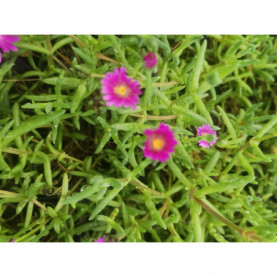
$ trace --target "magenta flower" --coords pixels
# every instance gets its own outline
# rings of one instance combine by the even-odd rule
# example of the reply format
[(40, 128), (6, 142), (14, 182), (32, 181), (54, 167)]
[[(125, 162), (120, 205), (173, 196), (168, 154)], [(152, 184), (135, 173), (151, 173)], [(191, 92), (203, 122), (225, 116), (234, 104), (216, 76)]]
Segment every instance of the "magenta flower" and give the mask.
[(152, 52), (148, 52), (144, 57), (143, 60), (144, 58), (144, 63), (146, 68), (149, 69), (156, 66), (157, 62), (157, 56), (156, 54)]
[(105, 242), (105, 240), (106, 236), (103, 236), (103, 238), (100, 238), (96, 240), (93, 241), (95, 242)]
[[(17, 41), (19, 41), (19, 37), (11, 35), (0, 35), (0, 48), (2, 51), (7, 53), (11, 51), (17, 51), (18, 49), (17, 47), (12, 44), (13, 43)], [(1, 52), (0, 53), (0, 64), (2, 60)]]
[(208, 148), (216, 143), (217, 139), (218, 139), (216, 135), (216, 131), (212, 130), (211, 126), (209, 125), (205, 125), (205, 124), (203, 125), (197, 129), (198, 136), (204, 136), (213, 135), (215, 136), (213, 140), (212, 141), (206, 140), (204, 140), (198, 141), (199, 146), (203, 147), (204, 148)]
[(130, 107), (135, 110), (140, 98), (137, 96), (142, 93), (138, 81), (133, 81), (132, 78), (127, 77), (125, 68), (121, 67), (122, 68), (117, 68), (111, 73), (106, 73), (105, 77), (101, 80), (102, 86), (103, 99), (106, 100), (106, 106), (114, 106), (119, 107), (124, 106), (125, 108)]
[(153, 160), (158, 160), (162, 162), (164, 162), (168, 160), (170, 155), (169, 154), (174, 152), (174, 148), (177, 144), (177, 142), (174, 137), (174, 133), (171, 130), (168, 125), (161, 123), (158, 128), (153, 130), (147, 128), (144, 132), (147, 138), (143, 151), (144, 157), (148, 157), (152, 159)]

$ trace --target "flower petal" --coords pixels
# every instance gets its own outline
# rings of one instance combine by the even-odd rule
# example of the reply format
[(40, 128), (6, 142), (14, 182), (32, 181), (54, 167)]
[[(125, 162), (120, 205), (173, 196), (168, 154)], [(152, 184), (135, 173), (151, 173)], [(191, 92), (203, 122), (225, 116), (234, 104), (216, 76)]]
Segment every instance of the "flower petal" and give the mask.
[[(174, 137), (174, 134), (168, 125), (161, 123), (158, 127), (157, 129), (146, 129), (144, 132), (147, 138), (145, 142), (144, 148), (143, 151), (144, 156), (152, 159), (153, 160), (159, 160), (160, 162), (164, 162), (168, 160), (170, 156), (170, 154), (174, 152), (174, 148), (177, 144), (177, 142)], [(160, 148), (155, 149), (155, 145), (153, 141), (157, 140), (155, 139), (162, 140), (164, 145)]]
[[(106, 73), (105, 77), (101, 80), (102, 88), (102, 92), (103, 96), (102, 97), (106, 102), (106, 106), (112, 106), (129, 108), (135, 110), (140, 98), (136, 95), (142, 94), (138, 81), (133, 80), (126, 75), (126, 70), (123, 66), (119, 68), (115, 68), (113, 72)], [(123, 91), (123, 94), (118, 93), (118, 89), (114, 89), (123, 87), (127, 90)]]

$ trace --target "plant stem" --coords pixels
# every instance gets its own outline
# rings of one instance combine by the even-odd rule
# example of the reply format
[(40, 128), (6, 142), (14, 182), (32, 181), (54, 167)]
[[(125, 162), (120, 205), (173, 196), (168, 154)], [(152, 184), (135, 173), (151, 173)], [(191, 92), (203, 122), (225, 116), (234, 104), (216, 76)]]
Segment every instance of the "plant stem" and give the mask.
[(248, 231), (241, 227), (240, 227), (233, 223), (232, 222), (216, 212), (216, 211), (212, 209), (207, 205), (200, 199), (192, 195), (193, 199), (203, 208), (210, 214), (217, 218), (219, 220), (224, 223), (229, 227), (235, 230), (243, 237), (247, 239), (251, 239), (257, 241), (264, 242), (268, 241), (256, 235), (254, 231)]
[[(31, 235), (35, 233), (40, 229), (42, 224), (41, 224), (35, 228), (28, 233), (24, 235), (23, 236), (18, 238), (19, 239), (15, 239), (15, 242), (19, 242), (23, 240)], [(49, 218), (43, 223), (46, 224), (53, 218)]]
[(177, 115), (173, 115), (157, 116), (148, 115), (134, 114), (130, 114), (130, 116), (142, 118), (146, 118), (146, 120), (167, 120), (176, 119), (177, 117)]

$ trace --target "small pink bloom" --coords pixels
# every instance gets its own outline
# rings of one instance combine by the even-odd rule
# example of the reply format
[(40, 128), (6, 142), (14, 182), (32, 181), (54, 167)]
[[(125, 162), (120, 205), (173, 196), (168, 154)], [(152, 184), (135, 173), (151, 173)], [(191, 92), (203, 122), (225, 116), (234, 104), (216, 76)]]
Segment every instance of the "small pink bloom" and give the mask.
[(129, 107), (135, 110), (140, 98), (137, 96), (142, 93), (138, 81), (135, 81), (131, 78), (127, 77), (125, 68), (121, 67), (122, 68), (117, 68), (111, 73), (106, 73), (104, 79), (101, 80), (102, 86), (103, 99), (106, 101), (106, 106), (114, 106), (119, 107), (124, 106), (125, 108)]
[(95, 242), (105, 242), (105, 240), (106, 236), (103, 236), (103, 238), (100, 238), (96, 240), (93, 241)]
[(146, 68), (149, 69), (156, 66), (157, 62), (157, 56), (156, 54), (152, 52), (148, 52), (144, 57), (143, 60), (144, 58), (144, 63)]
[(216, 132), (213, 130), (212, 129), (210, 125), (205, 125), (205, 124), (203, 125), (197, 129), (198, 136), (201, 136), (214, 135), (215, 137), (213, 141), (209, 141), (205, 140), (198, 141), (199, 146), (200, 146), (204, 148), (208, 148), (216, 143), (217, 139)]
[(177, 142), (174, 137), (174, 133), (171, 130), (168, 125), (161, 123), (158, 128), (153, 130), (147, 128), (144, 132), (147, 138), (143, 151), (144, 157), (148, 157), (152, 159), (153, 160), (158, 160), (162, 162), (168, 161), (170, 154), (174, 152), (174, 148), (177, 144)]
[[(13, 43), (20, 40), (18, 36), (8, 35), (0, 35), (0, 50), (7, 53), (11, 51), (17, 51), (18, 49), (17, 47), (12, 44)], [(1, 57), (1, 51), (0, 53), (0, 64), (2, 60)]]

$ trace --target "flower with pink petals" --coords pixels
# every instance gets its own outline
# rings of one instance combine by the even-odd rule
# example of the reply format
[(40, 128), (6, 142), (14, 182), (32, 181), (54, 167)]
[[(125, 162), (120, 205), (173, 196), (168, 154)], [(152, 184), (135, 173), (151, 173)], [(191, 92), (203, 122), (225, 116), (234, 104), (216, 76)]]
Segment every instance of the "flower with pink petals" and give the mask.
[(174, 137), (174, 134), (171, 130), (169, 126), (164, 124), (165, 123), (161, 123), (158, 127), (159, 128), (152, 130), (147, 128), (144, 132), (147, 138), (143, 151), (144, 157), (148, 157), (152, 159), (153, 160), (158, 160), (162, 162), (164, 162), (168, 160), (170, 156), (171, 155), (169, 154), (174, 152), (174, 148), (177, 144), (177, 142)]
[(119, 107), (124, 106), (125, 108), (129, 107), (135, 110), (140, 98), (137, 96), (142, 93), (138, 81), (135, 81), (131, 78), (127, 77), (125, 68), (121, 67), (122, 68), (117, 68), (111, 73), (106, 73), (105, 77), (101, 80), (102, 86), (103, 99), (106, 101), (106, 106), (114, 106)]
[(156, 54), (152, 52), (148, 52), (144, 57), (143, 60), (144, 58), (144, 63), (146, 68), (149, 69), (156, 66), (157, 62), (157, 56)]
[[(0, 35), (0, 50), (7, 53), (11, 51), (17, 51), (18, 49), (17, 47), (12, 44), (13, 43), (20, 40), (18, 36), (8, 35)], [(0, 64), (2, 60), (1, 52), (0, 53)]]
[(103, 236), (103, 237), (96, 240), (93, 241), (95, 242), (105, 242), (105, 240), (106, 236)]
[(209, 125), (205, 125), (205, 124), (203, 125), (197, 129), (198, 136), (204, 137), (205, 136), (212, 135), (215, 137), (211, 139), (213, 140), (206, 139), (208, 140), (204, 140), (198, 141), (199, 146), (203, 147), (204, 148), (209, 148), (209, 146), (211, 146), (215, 144), (218, 138), (217, 139), (216, 131), (212, 130), (211, 126)]

